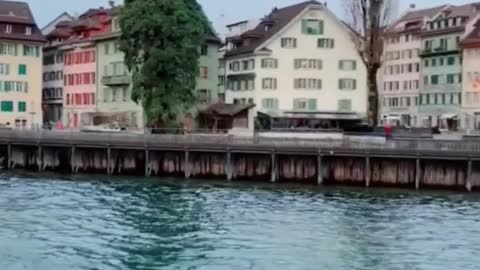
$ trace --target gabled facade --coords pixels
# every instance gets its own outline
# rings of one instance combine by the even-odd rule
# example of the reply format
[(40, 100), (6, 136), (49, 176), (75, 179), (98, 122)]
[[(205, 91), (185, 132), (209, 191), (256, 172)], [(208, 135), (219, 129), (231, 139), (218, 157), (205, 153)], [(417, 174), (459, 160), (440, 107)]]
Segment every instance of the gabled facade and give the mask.
[(357, 50), (355, 35), (322, 4), (316, 1), (308, 1), (296, 5), (274, 10), (259, 23), (255, 28), (229, 40), (225, 56), (227, 80), (226, 103), (255, 103), (257, 111), (275, 117), (305, 117), (323, 119), (337, 119), (337, 120), (366, 118), (367, 104), (366, 70)]
[(421, 61), (420, 57), (421, 45), (421, 41), (418, 35), (422, 30), (427, 20), (434, 16), (444, 8), (443, 6), (420, 10), (416, 10), (413, 4), (408, 11), (387, 30), (387, 35), (384, 42), (384, 46), (383, 65), (379, 75), (381, 79), (379, 80), (380, 104), (380, 122), (391, 120), (401, 125), (412, 126), (420, 126), (421, 122), (418, 116), (419, 94), (421, 78)]
[(434, 17), (426, 21), (424, 30), (419, 34), (422, 44), (421, 52), (422, 66), (421, 73), (422, 85), (419, 96), (419, 114), (422, 119), (422, 125), (426, 127), (438, 127), (442, 129), (455, 130), (461, 129), (460, 122), (461, 116), (462, 92), (462, 62), (463, 60), (460, 48), (460, 43), (462, 39), (472, 28), (479, 14), (479, 6), (476, 4), (469, 4), (461, 6), (446, 6)]
[(4, 126), (14, 128), (37, 128), (41, 126), (42, 122), (42, 74), (42, 46), (46, 40), (37, 26), (30, 10), (28, 4), (22, 2), (4, 1), (0, 1), (0, 126)]
[(73, 129), (79, 129), (85, 126), (93, 125), (94, 116), (97, 110), (97, 82), (98, 78), (97, 65), (98, 55), (96, 42), (96, 38), (111, 33), (111, 18), (110, 14), (113, 9), (90, 9), (82, 15), (70, 25), (71, 33), (70, 38), (60, 46), (64, 56), (64, 102), (63, 123), (66, 128)]

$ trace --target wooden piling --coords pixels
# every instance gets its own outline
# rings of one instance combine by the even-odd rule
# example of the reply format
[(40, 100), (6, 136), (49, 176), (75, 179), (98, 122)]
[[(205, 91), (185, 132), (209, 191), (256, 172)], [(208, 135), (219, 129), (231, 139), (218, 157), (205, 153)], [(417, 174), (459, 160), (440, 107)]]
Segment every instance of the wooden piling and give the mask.
[(150, 165), (150, 161), (149, 154), (150, 154), (148, 148), (146, 148), (145, 151), (145, 175), (146, 177), (150, 177), (151, 175)]
[(472, 179), (473, 175), (472, 171), (473, 165), (473, 161), (470, 159), (469, 158), (467, 165), (466, 181), (465, 180), (466, 190), (469, 192), (473, 191), (472, 190)]
[(272, 183), (276, 183), (277, 181), (278, 170), (277, 165), (277, 157), (275, 153), (272, 153), (271, 156), (271, 181)]
[(110, 175), (112, 174), (113, 170), (111, 167), (111, 149), (108, 145), (107, 150), (107, 174)]
[(71, 167), (71, 172), (74, 173), (75, 173), (75, 168), (76, 166), (75, 161), (76, 163), (75, 156), (75, 145), (73, 145), (71, 149), (71, 155), (70, 159)]
[(191, 167), (190, 156), (190, 152), (187, 148), (185, 151), (185, 152), (184, 171), (186, 180), (191, 178)]
[(370, 156), (367, 155), (366, 157), (365, 166), (365, 170), (366, 186), (367, 188), (370, 187), (371, 177), (371, 163)]
[(40, 145), (38, 145), (38, 152), (37, 161), (38, 171), (41, 172), (43, 168), (43, 163), (42, 150), (42, 146)]
[(228, 181), (232, 181), (233, 179), (234, 165), (232, 161), (232, 154), (230, 149), (228, 149), (227, 152), (227, 161), (225, 165), (225, 170), (227, 178)]
[(420, 186), (421, 176), (422, 172), (421, 171), (421, 162), (420, 158), (417, 158), (416, 161), (415, 179), (415, 189), (418, 190), (419, 190)]
[(323, 183), (323, 171), (322, 160), (322, 156), (320, 153), (317, 157), (317, 183), (318, 185), (322, 185)]
[(11, 169), (12, 165), (12, 145), (9, 143), (7, 146), (7, 169)]

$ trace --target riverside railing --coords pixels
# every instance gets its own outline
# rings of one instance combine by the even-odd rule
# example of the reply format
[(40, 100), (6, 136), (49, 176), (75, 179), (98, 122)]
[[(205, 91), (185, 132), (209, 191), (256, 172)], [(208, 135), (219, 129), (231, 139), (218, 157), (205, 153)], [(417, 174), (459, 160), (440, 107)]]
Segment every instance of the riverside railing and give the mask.
[(96, 133), (65, 131), (51, 131), (41, 130), (37, 131), (23, 130), (0, 130), (0, 141), (10, 143), (26, 143), (83, 144), (103, 146), (108, 145), (126, 145), (149, 146), (161, 145), (184, 146), (206, 146), (232, 148), (236, 146), (266, 148), (286, 148), (302, 150), (308, 149), (337, 150), (391, 151), (404, 152), (429, 152), (465, 154), (465, 156), (474, 155), (480, 155), (480, 141), (466, 141), (426, 140), (405, 139), (389, 140), (382, 144), (377, 141), (370, 142), (363, 140), (359, 141), (354, 138), (348, 137), (341, 139), (308, 139), (286, 138), (273, 138), (257, 136), (249, 137), (244, 137), (221, 134), (146, 134), (124, 133)]

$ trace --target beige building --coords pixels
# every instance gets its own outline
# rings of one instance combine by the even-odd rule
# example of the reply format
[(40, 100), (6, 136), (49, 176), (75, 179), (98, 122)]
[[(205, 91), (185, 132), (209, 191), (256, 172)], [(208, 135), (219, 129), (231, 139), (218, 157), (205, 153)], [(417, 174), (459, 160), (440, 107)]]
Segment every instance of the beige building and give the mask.
[(20, 2), (0, 1), (0, 126), (16, 128), (33, 128), (40, 127), (42, 123), (42, 46), (45, 40), (42, 34), (38, 28), (27, 4)]
[(324, 5), (315, 1), (307, 1), (302, 3), (274, 10), (259, 23), (256, 27), (237, 36), (229, 38), (225, 55), (227, 82), (226, 103), (255, 103), (258, 115), (268, 115), (273, 121), (273, 126), (280, 128), (294, 127), (325, 128), (338, 128), (366, 119), (367, 97), (366, 69), (357, 50), (356, 35)]

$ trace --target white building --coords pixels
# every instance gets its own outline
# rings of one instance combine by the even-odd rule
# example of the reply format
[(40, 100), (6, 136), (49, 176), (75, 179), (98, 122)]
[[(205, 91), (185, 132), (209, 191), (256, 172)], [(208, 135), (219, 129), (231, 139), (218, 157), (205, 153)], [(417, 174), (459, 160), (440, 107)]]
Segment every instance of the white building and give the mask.
[[(268, 115), (274, 119), (282, 119), (285, 126), (285, 119), (294, 119), (288, 125), (307, 125), (303, 119), (315, 120), (314, 127), (340, 127), (344, 121), (359, 121), (366, 119), (367, 105), (367, 96), (366, 69), (357, 51), (356, 35), (325, 6), (316, 1), (307, 1), (302, 3), (274, 10), (252, 29), (235, 38), (229, 39), (225, 55), (227, 82), (226, 99), (227, 103), (256, 103), (256, 111)], [(310, 121), (309, 127), (313, 127)]]
[(380, 121), (387, 119), (392, 122), (410, 126), (419, 126), (422, 124), (418, 114), (419, 96), (421, 77), (421, 60), (420, 56), (421, 40), (417, 35), (423, 28), (427, 19), (436, 15), (444, 6), (437, 7), (428, 9), (416, 10), (413, 4), (408, 11), (387, 30), (388, 35), (384, 43), (384, 52), (382, 69), (379, 73), (380, 111)]

